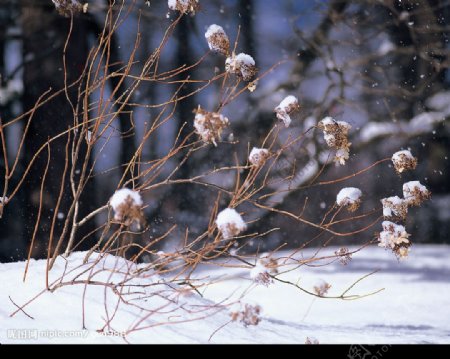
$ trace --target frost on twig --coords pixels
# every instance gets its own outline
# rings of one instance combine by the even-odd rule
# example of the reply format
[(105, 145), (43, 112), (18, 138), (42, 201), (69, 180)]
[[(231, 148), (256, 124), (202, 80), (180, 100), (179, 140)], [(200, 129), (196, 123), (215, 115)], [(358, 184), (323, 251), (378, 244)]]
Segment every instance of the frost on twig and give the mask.
[(252, 80), (253, 77), (257, 74), (257, 70), (255, 62), (252, 56), (242, 53), (235, 55), (234, 52), (231, 56), (226, 59), (225, 66), (226, 72), (231, 73), (229, 74), (234, 74), (238, 77), (247, 82)]
[(215, 112), (210, 112), (205, 110), (198, 106), (198, 108), (194, 111), (195, 115), (194, 122), (194, 127), (197, 133), (205, 143), (211, 143), (217, 146), (217, 141), (221, 141), (221, 135), (223, 130), (229, 126), (229, 122), (228, 118), (219, 113)]
[(208, 28), (205, 34), (205, 37), (207, 41), (208, 45), (211, 50), (224, 55), (228, 56), (230, 48), (230, 44), (229, 39), (226, 33), (222, 27), (215, 24), (211, 24)]
[(290, 116), (294, 113), (298, 111), (300, 107), (298, 101), (298, 100), (295, 96), (289, 95), (281, 101), (281, 102), (274, 110), (276, 113), (277, 118), (283, 122), (285, 126), (285, 127), (289, 127), (292, 121), (291, 117)]
[(219, 213), (216, 220), (216, 224), (221, 234), (224, 239), (230, 239), (234, 237), (239, 235), (241, 232), (245, 231), (247, 227), (240, 214), (234, 209), (230, 208), (226, 208)]
[(349, 187), (341, 189), (336, 198), (336, 202), (338, 206), (345, 206), (348, 210), (348, 211), (352, 212), (356, 211), (359, 207), (361, 203), (361, 199), (362, 193), (360, 189), (352, 187)]
[(137, 225), (137, 229), (140, 230), (145, 225), (145, 221), (142, 209), (143, 203), (141, 195), (136, 191), (127, 188), (123, 188), (116, 191), (111, 198), (109, 202), (114, 212), (114, 219), (121, 222), (128, 227), (134, 223)]

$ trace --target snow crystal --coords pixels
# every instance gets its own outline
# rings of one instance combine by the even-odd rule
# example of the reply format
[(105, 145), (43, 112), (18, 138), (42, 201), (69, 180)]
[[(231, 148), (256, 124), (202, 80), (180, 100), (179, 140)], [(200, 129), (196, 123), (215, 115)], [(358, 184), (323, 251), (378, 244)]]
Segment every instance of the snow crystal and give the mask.
[(208, 45), (211, 50), (227, 55), (229, 52), (229, 48), (230, 46), (228, 37), (223, 28), (218, 25), (214, 24), (209, 26), (205, 34), (205, 38), (207, 39)]
[(418, 181), (411, 181), (403, 184), (403, 195), (406, 202), (410, 205), (419, 205), (425, 200), (429, 199), (431, 194), (427, 188)]
[(340, 206), (347, 206), (350, 211), (354, 211), (355, 210), (359, 207), (361, 200), (362, 193), (360, 189), (352, 187), (349, 187), (341, 189), (336, 198), (336, 203)]
[(225, 64), (226, 70), (227, 72), (235, 74), (240, 77), (245, 81), (250, 81), (255, 75), (257, 71), (253, 57), (249, 55), (244, 53), (240, 53), (240, 54), (233, 56), (227, 58)]
[(216, 224), (224, 239), (230, 239), (238, 235), (242, 232), (246, 230), (246, 225), (241, 216), (235, 209), (230, 208), (226, 208), (219, 213), (216, 219)]
[(299, 105), (298, 100), (295, 96), (291, 95), (285, 97), (281, 102), (274, 110), (278, 119), (282, 120), (285, 126), (285, 127), (289, 127), (292, 121), (291, 117), (290, 116), (291, 114), (299, 109)]
[(252, 165), (256, 166), (260, 166), (264, 164), (269, 155), (269, 151), (266, 149), (253, 147), (252, 151), (250, 153), (249, 157), (249, 161)]

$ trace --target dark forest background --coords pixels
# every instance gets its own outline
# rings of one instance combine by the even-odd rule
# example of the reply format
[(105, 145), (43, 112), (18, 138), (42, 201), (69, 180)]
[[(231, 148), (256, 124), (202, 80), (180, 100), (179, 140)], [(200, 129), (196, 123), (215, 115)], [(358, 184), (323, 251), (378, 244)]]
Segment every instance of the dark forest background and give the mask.
[[(233, 120), (233, 134), (238, 137), (244, 160), (248, 145), (263, 137), (274, 120), (273, 108), (285, 95), (294, 94), (300, 99), (301, 111), (291, 130), (300, 132), (327, 115), (351, 123), (352, 155), (346, 167), (328, 166), (322, 177), (326, 180), (354, 172), (401, 149), (409, 148), (419, 159), (418, 170), (401, 178), (386, 163), (346, 183), (361, 188), (367, 195), (363, 205), (365, 210), (380, 206), (379, 199), (401, 193), (401, 184), (407, 180), (419, 180), (431, 190), (433, 199), (411, 214), (407, 221), (414, 243), (450, 243), (450, 69), (450, 2), (442, 0), (327, 1), (201, 0), (198, 15), (183, 17), (161, 57), (161, 69), (168, 69), (194, 63), (208, 51), (204, 33), (208, 25), (216, 23), (224, 27), (233, 43), (240, 25), (239, 50), (253, 56), (261, 72), (268, 71), (275, 63), (283, 62), (259, 83), (256, 92), (242, 94), (233, 112), (225, 114)], [(3, 124), (31, 109), (43, 93), (64, 87), (62, 54), (70, 24), (69, 19), (57, 13), (51, 0), (0, 0), (0, 116)], [(156, 114), (151, 108), (127, 108), (113, 125), (127, 136), (112, 136), (111, 141), (97, 144), (96, 176), (81, 198), (82, 210), (86, 214), (105, 203), (114, 191), (124, 163), (128, 162), (134, 152), (145, 125), (151, 122)], [(144, 213), (152, 228), (144, 242), (163, 233), (174, 223), (181, 225), (160, 247), (167, 248), (176, 245), (188, 225), (192, 234), (203, 230), (209, 219), (198, 215), (200, 209), (214, 201), (205, 189), (179, 185), (147, 194), (150, 205)], [(40, 189), (46, 158), (44, 154), (35, 163), (15, 199), (6, 207), (0, 222), (0, 262), (26, 258), (36, 219)], [(111, 56), (118, 69), (126, 61), (134, 45), (138, 20), (141, 38), (136, 60), (143, 59), (153, 51), (171, 20), (165, 0), (152, 0), (149, 5), (144, 1), (136, 1), (132, 11), (114, 36)], [(11, 186), (20, 182), (30, 159), (48, 138), (66, 130), (72, 121), (72, 110), (64, 96), (59, 96), (35, 112)], [(89, 1), (89, 12), (75, 17), (67, 53), (67, 73), (69, 81), (76, 79), (82, 71), (90, 49), (98, 38), (108, 1)], [(206, 91), (179, 102), (173, 121), (158, 129), (158, 138), (145, 145), (144, 158), (149, 160), (163, 156), (184, 123), (189, 123), (183, 131), (192, 131), (192, 111), (201, 103), (205, 105), (214, 103), (214, 94)], [(52, 161), (44, 193), (42, 219), (38, 234), (40, 238), (33, 253), (37, 258), (45, 253), (47, 235), (60, 185), (56, 175), (64, 170), (65, 140), (52, 142)], [(263, 219), (251, 225), (260, 232), (275, 227), (283, 228), (263, 239), (262, 247), (271, 249), (285, 242), (292, 246), (301, 245), (313, 235), (312, 229), (272, 213), (249, 213)], [(321, 162), (321, 135), (302, 143), (277, 168), (281, 175), (294, 172), (292, 186), (300, 186)], [(294, 192), (276, 199), (286, 208), (295, 212), (308, 197), (307, 218), (319, 218), (334, 199), (342, 184)], [(184, 178), (195, 175), (205, 161), (219, 165), (227, 163), (227, 145), (223, 144), (183, 166), (177, 176)], [(17, 152), (26, 121), (18, 121), (4, 131), (9, 153)], [(165, 90), (144, 85), (135, 95), (137, 103), (159, 103), (166, 95)], [(222, 60), (209, 55), (204, 62), (213, 65), (195, 69), (198, 76), (211, 77)], [(5, 166), (3, 152), (0, 157), (0, 188), (3, 188)], [(57, 219), (63, 220), (68, 206), (62, 201)], [(358, 237), (346, 239), (350, 243), (363, 241)], [(212, 179), (226, 185), (229, 178)], [(191, 91), (188, 84), (181, 93)], [(113, 76), (110, 87), (116, 87)], [(84, 234), (93, 229), (86, 226)]]

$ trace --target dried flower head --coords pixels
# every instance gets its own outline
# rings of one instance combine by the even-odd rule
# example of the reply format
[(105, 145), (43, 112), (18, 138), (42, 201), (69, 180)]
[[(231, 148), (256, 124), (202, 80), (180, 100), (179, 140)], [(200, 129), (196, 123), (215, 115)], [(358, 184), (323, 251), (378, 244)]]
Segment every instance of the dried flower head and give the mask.
[(235, 209), (227, 208), (219, 213), (216, 219), (216, 224), (221, 234), (224, 239), (230, 239), (238, 235), (242, 232), (246, 230), (246, 225), (241, 216)]
[(273, 280), (266, 268), (257, 264), (250, 272), (250, 278), (256, 283), (261, 285), (268, 286), (273, 283)]
[(279, 264), (276, 258), (273, 258), (270, 254), (264, 253), (262, 254), (261, 254), (259, 258), (258, 263), (266, 268), (271, 275), (275, 275), (278, 274), (278, 268)]
[(88, 11), (87, 10), (87, 4), (82, 4), (77, 0), (52, 0), (58, 13), (63, 16), (67, 17), (71, 17), (73, 15)]
[(217, 146), (217, 142), (215, 141), (220, 141), (222, 131), (229, 126), (229, 122), (228, 118), (216, 112), (210, 112), (205, 110), (198, 106), (198, 108), (194, 111), (195, 115), (194, 122), (194, 127), (197, 134), (201, 136), (202, 140), (207, 143), (211, 143)]
[(285, 127), (289, 127), (292, 121), (291, 117), (290, 116), (294, 113), (298, 111), (299, 111), (300, 107), (298, 100), (295, 96), (290, 95), (283, 99), (281, 102), (274, 110), (278, 119), (284, 122)]
[(361, 203), (361, 199), (362, 193), (358, 188), (350, 187), (345, 188), (341, 189), (337, 196), (336, 201), (337, 205), (340, 206), (346, 206), (347, 210), (351, 212), (352, 212), (356, 211), (359, 207)]
[(384, 218), (389, 219), (398, 219), (405, 220), (407, 215), (408, 209), (408, 205), (406, 201), (396, 196), (385, 198), (381, 200), (383, 207), (383, 214)]
[(133, 223), (137, 224), (139, 230), (145, 225), (145, 221), (142, 209), (143, 203), (142, 199), (139, 192), (127, 188), (123, 188), (116, 191), (110, 199), (109, 202), (114, 212), (114, 219), (121, 222), (128, 227), (132, 225)]
[(318, 123), (318, 127), (324, 132), (324, 138), (328, 146), (333, 148), (342, 148), (346, 146), (348, 142), (348, 132), (351, 128), (351, 125), (344, 121), (337, 121), (330, 117), (326, 117)]
[(407, 257), (411, 243), (409, 239), (410, 235), (406, 231), (404, 226), (396, 224), (387, 220), (382, 223), (383, 231), (379, 233), (378, 239), (379, 241), (379, 246), (387, 249), (391, 249), (396, 256), (400, 259), (403, 259)]
[(317, 339), (313, 337), (307, 337), (305, 341), (305, 344), (310, 345), (318, 345), (319, 343), (318, 339)]
[(330, 148), (336, 149), (336, 154), (334, 160), (336, 164), (344, 165), (346, 161), (349, 157), (350, 148), (351, 144), (348, 140), (348, 133), (351, 128), (351, 125), (344, 121), (337, 121), (330, 117), (326, 117), (318, 123), (318, 127), (323, 131), (325, 141)]
[(336, 251), (335, 250), (335, 255), (339, 257), (339, 260), (342, 265), (346, 265), (350, 262), (352, 258), (352, 254), (350, 253), (349, 252), (348, 248), (344, 247), (343, 247)]
[(431, 192), (423, 185), (418, 181), (411, 181), (403, 184), (403, 194), (405, 202), (410, 206), (419, 206), (423, 202), (431, 197)]
[(322, 281), (313, 287), (314, 292), (319, 296), (322, 297), (326, 295), (331, 287), (331, 284), (328, 283), (324, 281)]
[(412, 170), (416, 168), (417, 164), (417, 159), (412, 155), (410, 151), (406, 150), (402, 150), (404, 151), (399, 151), (393, 154), (392, 159), (393, 164), (396, 171), (399, 174), (407, 170)]
[(243, 305), (239, 303), (232, 308), (230, 312), (231, 320), (240, 322), (246, 327), (250, 325), (258, 325), (261, 319), (260, 317), (261, 311), (261, 307), (258, 305), (253, 305), (246, 303)]
[(249, 158), (249, 162), (253, 165), (258, 167), (263, 165), (266, 161), (269, 156), (269, 151), (266, 149), (253, 147), (252, 151), (250, 153)]
[(263, 254), (257, 261), (255, 266), (251, 269), (250, 273), (250, 277), (255, 283), (267, 286), (273, 282), (271, 275), (275, 275), (279, 273), (277, 268), (278, 266), (277, 260), (271, 257), (267, 254)]
[(253, 77), (257, 74), (257, 69), (253, 57), (247, 54), (241, 53), (237, 55), (233, 54), (226, 59), (225, 66), (226, 71), (231, 74), (234, 74), (240, 78), (245, 81), (251, 81)]
[(197, 10), (198, 10), (199, 6), (199, 1), (197, 0), (168, 0), (168, 6), (170, 10), (178, 11), (182, 13), (186, 14), (190, 13), (194, 15)]
[(230, 48), (230, 44), (229, 39), (226, 33), (222, 27), (218, 25), (214, 24), (209, 26), (205, 34), (205, 37), (207, 41), (208, 45), (211, 50), (222, 54), (228, 56)]
[(337, 149), (336, 153), (335, 154), (334, 161), (336, 165), (345, 165), (346, 162), (349, 158), (350, 150), (349, 145), (350, 147), (351, 143), (348, 143), (346, 147)]

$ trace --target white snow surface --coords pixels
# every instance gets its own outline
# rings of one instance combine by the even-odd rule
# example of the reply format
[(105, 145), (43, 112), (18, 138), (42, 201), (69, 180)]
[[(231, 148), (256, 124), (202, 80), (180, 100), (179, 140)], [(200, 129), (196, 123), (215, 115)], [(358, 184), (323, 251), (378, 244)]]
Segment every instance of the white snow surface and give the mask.
[(347, 187), (342, 189), (341, 189), (337, 196), (336, 201), (336, 203), (340, 206), (352, 204), (361, 199), (362, 193), (360, 189), (352, 187)]
[(110, 199), (109, 203), (110, 203), (111, 207), (116, 211), (118, 207), (122, 204), (126, 202), (127, 198), (130, 197), (134, 204), (138, 206), (142, 206), (143, 204), (142, 198), (139, 193), (139, 192), (132, 190), (128, 188), (123, 188), (118, 190), (117, 190)]
[[(238, 267), (238, 262), (234, 268), (206, 265), (199, 268), (197, 279), (212, 283), (199, 289), (204, 298), (194, 292), (189, 296), (173, 296), (174, 304), (159, 296), (150, 296), (158, 284), (167, 289), (159, 276), (149, 276), (144, 273), (133, 277), (128, 284), (138, 286), (123, 290), (130, 304), (120, 303), (108, 335), (97, 332), (105, 323), (105, 318), (112, 317), (117, 304), (117, 297), (103, 286), (78, 284), (64, 286), (52, 292), (45, 291), (27, 306), (13, 316), (10, 315), (18, 308), (12, 303), (22, 306), (45, 289), (45, 260), (31, 261), (27, 281), (22, 281), (25, 262), (0, 264), (0, 343), (160, 343), (304, 343), (307, 337), (314, 337), (321, 343), (450, 343), (450, 260), (450, 245), (413, 245), (409, 259), (399, 263), (390, 251), (374, 246), (353, 254), (353, 260), (345, 266), (336, 261), (328, 265), (315, 267), (305, 266), (282, 274), (280, 278), (292, 281), (309, 290), (322, 279), (332, 285), (327, 295), (339, 295), (356, 280), (376, 269), (380, 271), (360, 282), (350, 290), (350, 294), (365, 294), (384, 288), (378, 294), (355, 300), (315, 299), (294, 287), (276, 281), (269, 286), (257, 285), (249, 277), (248, 269)], [(230, 321), (229, 313), (231, 306), (221, 311), (219, 306), (214, 307), (213, 303), (235, 303), (245, 294), (241, 303), (256, 303), (262, 307), (262, 320), (258, 325), (245, 327), (240, 323), (229, 323), (215, 333), (209, 342), (210, 336), (220, 327)], [(126, 270), (141, 267), (114, 256), (106, 256), (95, 266), (99, 272), (93, 279), (116, 283), (124, 279)], [(87, 268), (81, 265), (85, 252), (71, 254), (67, 261), (60, 257), (50, 273), (50, 283), (59, 279), (66, 268), (65, 281), (69, 281)], [(163, 311), (147, 318), (139, 325), (146, 328), (132, 333), (123, 338), (114, 334), (126, 331), (145, 315), (136, 306), (152, 308), (166, 304)], [(309, 258), (317, 253), (317, 247), (298, 252), (297, 258)], [(320, 248), (319, 257), (333, 254), (337, 247)], [(210, 316), (198, 319), (205, 312), (197, 310), (205, 305), (213, 307)], [(84, 302), (86, 329), (82, 330), (82, 312)], [(275, 257), (286, 257), (289, 252), (278, 252)], [(89, 261), (99, 259), (94, 254)], [(186, 310), (177, 308), (182, 303)], [(83, 292), (86, 287), (86, 294), (83, 302)], [(85, 273), (79, 279), (87, 278)]]

